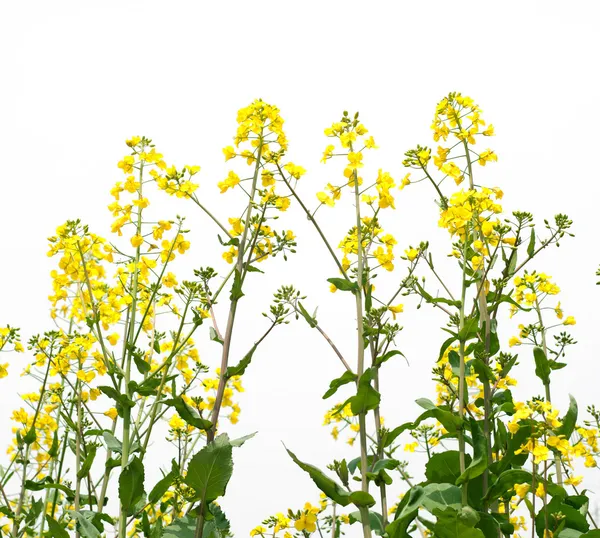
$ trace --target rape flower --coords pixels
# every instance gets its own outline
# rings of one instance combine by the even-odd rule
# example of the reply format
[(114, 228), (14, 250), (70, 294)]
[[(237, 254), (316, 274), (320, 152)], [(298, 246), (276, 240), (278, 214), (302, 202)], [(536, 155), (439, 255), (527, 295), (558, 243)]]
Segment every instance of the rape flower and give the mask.
[(114, 333), (108, 336), (107, 335), (107, 339), (111, 345), (115, 346), (117, 343), (120, 337), (118, 333)]
[(396, 314), (401, 313), (404, 311), (404, 306), (403, 304), (399, 304), (394, 306), (389, 306), (388, 309), (391, 313), (392, 311), (393, 319), (396, 319)]
[(225, 193), (229, 189), (234, 187), (239, 184), (240, 180), (239, 176), (234, 172), (230, 171), (226, 179), (218, 183), (217, 185), (220, 189), (220, 193)]

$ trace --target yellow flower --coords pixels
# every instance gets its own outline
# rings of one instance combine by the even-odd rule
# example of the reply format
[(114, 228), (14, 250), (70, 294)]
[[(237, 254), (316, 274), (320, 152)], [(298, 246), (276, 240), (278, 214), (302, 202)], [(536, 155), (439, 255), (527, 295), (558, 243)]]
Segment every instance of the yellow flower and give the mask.
[(581, 484), (582, 480), (583, 480), (583, 476), (579, 475), (580, 476), (572, 476), (566, 479), (564, 483), (567, 485), (570, 485), (575, 487)]
[(8, 376), (8, 371), (7, 369), (9, 365), (9, 363), (3, 363), (5, 364), (0, 364), (0, 379)]
[(110, 417), (113, 421), (117, 419), (118, 413), (116, 408), (110, 408), (109, 410), (104, 413), (104, 415)]
[(142, 245), (143, 241), (144, 241), (142, 236), (138, 234), (137, 234), (131, 238), (130, 241), (132, 246), (136, 248)]
[(284, 167), (290, 174), (290, 175), (296, 179), (300, 179), (300, 177), (306, 173), (306, 170), (302, 167), (290, 162), (291, 163), (287, 163)]
[(107, 336), (107, 340), (109, 341), (112, 346), (116, 345), (119, 339), (119, 334), (117, 333), (110, 334), (112, 335)]
[(133, 171), (134, 167), (133, 167), (135, 160), (133, 156), (126, 156), (118, 163), (118, 167), (123, 170), (124, 173), (130, 173)]
[(393, 319), (396, 319), (396, 314), (401, 313), (404, 311), (404, 306), (403, 304), (399, 304), (394, 306), (389, 306), (388, 309), (393, 315)]
[(530, 485), (526, 483), (522, 483), (524, 484), (516, 484), (515, 483), (514, 488), (516, 495), (520, 497), (520, 498), (524, 498), (530, 489)]
[(521, 345), (522, 342), (521, 341), (518, 337), (514, 336), (512, 336), (509, 340), (509, 346), (511, 347), (519, 345)]
[(96, 376), (95, 372), (90, 370), (91, 371), (86, 372), (80, 369), (77, 373), (77, 378), (81, 381), (88, 383), (92, 381)]
[(225, 156), (225, 160), (227, 161), (235, 157), (236, 153), (233, 147), (232, 146), (228, 146), (222, 149)]
[(405, 445), (404, 450), (405, 452), (409, 452), (413, 453), (418, 446), (418, 442), (414, 441), (416, 442), (410, 443)]
[(261, 526), (257, 526), (257, 527), (250, 531), (250, 536), (253, 536), (262, 535), (267, 532), (267, 529), (265, 527)]
[(294, 526), (296, 530), (300, 532), (305, 531), (311, 533), (315, 531), (316, 527), (317, 515), (313, 513), (308, 511), (303, 511), (299, 519), (294, 522)]
[(568, 316), (563, 323), (565, 325), (575, 325), (576, 323), (576, 321), (574, 317), (572, 316)]
[(225, 193), (229, 189), (234, 187), (239, 184), (240, 180), (239, 176), (234, 172), (230, 171), (226, 179), (216, 185), (220, 188), (220, 193)]
[(541, 444), (537, 444), (532, 451), (534, 458), (534, 463), (539, 463), (548, 459), (549, 455), (549, 450), (547, 446)]

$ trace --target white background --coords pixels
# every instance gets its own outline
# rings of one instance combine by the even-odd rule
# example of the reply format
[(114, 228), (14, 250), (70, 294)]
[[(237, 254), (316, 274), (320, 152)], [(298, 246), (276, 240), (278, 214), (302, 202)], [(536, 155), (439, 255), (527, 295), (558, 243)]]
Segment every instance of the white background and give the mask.
[[(109, 189), (123, 176), (115, 165), (127, 151), (124, 139), (141, 133), (152, 138), (169, 163), (202, 165), (199, 194), (223, 219), (233, 214), (228, 204), (241, 202), (238, 192), (219, 196), (216, 184), (228, 174), (220, 148), (231, 143), (237, 110), (259, 97), (280, 107), (290, 142), (289, 158), (309, 170), (301, 181), (301, 191), (314, 207), (314, 193), (339, 176), (339, 165), (318, 163), (327, 141), (322, 129), (340, 118), (342, 110), (358, 111), (381, 149), (367, 155), (365, 177), (382, 168), (401, 180), (403, 152), (419, 143), (432, 145), (429, 127), (437, 101), (454, 89), (474, 97), (496, 128), (497, 137), (485, 141), (499, 154), (499, 162), (477, 170), (479, 181), (505, 190), (505, 208), (532, 211), (539, 222), (561, 211), (574, 218), (576, 238), (544, 253), (534, 267), (551, 274), (563, 290), (560, 298), (567, 314), (578, 318), (572, 332), (579, 343), (553, 384), (556, 403), (564, 408), (569, 391), (577, 393), (581, 409), (597, 400), (599, 374), (595, 272), (598, 262), (598, 95), (599, 12), (597, 2), (23, 2), (4, 2), (0, 13), (0, 146), (2, 154), (0, 209), (2, 260), (0, 267), (0, 322), (20, 326), (25, 336), (51, 328), (47, 299), (53, 262), (46, 257), (47, 237), (67, 218), (82, 218), (98, 234), (110, 236)], [(245, 377), (241, 422), (229, 432), (238, 436), (258, 429), (259, 435), (236, 452), (236, 469), (223, 505), (238, 536), (244, 536), (269, 514), (319, 500), (315, 486), (286, 456), (281, 440), (305, 460), (323, 467), (332, 459), (357, 455), (341, 441), (335, 444), (321, 422), (329, 403), (319, 399), (331, 379), (343, 371), (317, 333), (298, 321), (278, 331), (265, 343)], [(349, 357), (355, 349), (351, 298), (329, 294), (326, 278), (338, 275), (298, 208), (293, 206), (279, 221), (299, 234), (299, 253), (286, 264), (269, 262), (269, 276), (253, 275), (256, 292), (244, 302), (234, 351), (241, 355), (261, 330), (251, 313), (264, 311), (279, 284), (293, 283), (310, 296), (306, 303), (319, 306), (319, 320)], [(386, 367), (383, 412), (390, 427), (413, 418), (418, 411), (414, 398), (435, 395), (429, 373), (444, 335), (438, 329), (444, 318), (426, 306), (417, 311), (407, 300), (399, 346), (409, 358), (410, 367), (400, 361)], [(450, 248), (446, 231), (438, 229), (433, 193), (423, 183), (398, 193), (396, 212), (386, 212), (383, 223), (403, 248), (429, 238), (441, 264)], [(214, 227), (190, 204), (155, 194), (151, 200), (164, 219), (179, 213), (188, 217), (194, 246), (180, 268), (183, 276), (199, 265), (215, 264), (224, 273)], [(11, 411), (18, 404), (19, 372), (28, 359), (10, 356), (11, 376), (1, 381), (0, 439), (7, 445)], [(351, 225), (347, 198), (339, 209), (319, 212), (334, 244)], [(518, 374), (525, 379), (519, 393), (522, 397), (543, 392), (534, 376), (529, 350), (524, 350)], [(204, 337), (200, 357), (214, 369), (218, 360), (217, 350)], [(500, 335), (505, 344), (513, 333), (505, 326)], [(585, 485), (598, 486), (596, 470)]]

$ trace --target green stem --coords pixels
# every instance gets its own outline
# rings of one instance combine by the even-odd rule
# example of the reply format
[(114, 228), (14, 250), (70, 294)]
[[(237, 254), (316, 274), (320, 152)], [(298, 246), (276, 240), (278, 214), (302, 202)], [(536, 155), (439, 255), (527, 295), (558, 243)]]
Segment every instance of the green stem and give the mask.
[[(363, 284), (363, 255), (360, 206), (360, 197), (358, 185), (358, 175), (355, 169), (353, 173), (354, 182), (355, 204), (357, 236), (357, 280), (358, 288), (355, 292), (357, 327), (357, 384), (364, 372), (364, 347), (363, 304), (362, 300), (364, 287)], [(359, 413), (359, 431), (361, 466), (361, 490), (368, 494), (369, 487), (367, 475), (368, 470), (367, 447), (366, 424), (366, 412)], [(371, 532), (368, 509), (363, 506), (359, 509), (360, 511), (364, 538), (371, 538)]]

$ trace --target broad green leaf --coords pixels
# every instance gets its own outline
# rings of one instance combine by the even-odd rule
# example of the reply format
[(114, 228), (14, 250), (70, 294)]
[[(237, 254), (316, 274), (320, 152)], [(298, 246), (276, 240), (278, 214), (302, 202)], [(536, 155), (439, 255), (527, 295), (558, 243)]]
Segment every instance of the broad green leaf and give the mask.
[[(383, 535), (383, 520), (381, 514), (375, 512), (369, 511), (369, 521), (371, 529), (378, 535)], [(349, 521), (351, 525), (357, 522), (362, 523), (360, 511), (356, 511), (349, 514)]]
[(480, 530), (473, 527), (479, 522), (479, 516), (476, 511), (467, 506), (458, 509), (448, 508), (444, 510), (437, 510), (435, 514), (438, 519), (434, 527), (434, 531), (436, 538), (485, 538), (485, 534)]
[(144, 495), (144, 467), (142, 462), (136, 455), (123, 469), (119, 477), (119, 499), (123, 508), (129, 515), (133, 515), (135, 507), (142, 499)]
[(408, 529), (418, 514), (418, 510), (420, 506), (423, 495), (423, 488), (419, 486), (413, 486), (403, 498), (398, 507), (396, 512), (396, 516), (394, 521), (387, 525), (386, 531), (389, 538), (409, 538)]
[(190, 516), (185, 516), (174, 520), (171, 524), (164, 528), (162, 535), (163, 538), (195, 538), (195, 530), (198, 518)]
[(536, 367), (535, 372), (536, 376), (541, 379), (544, 385), (549, 385), (550, 381), (550, 377), (551, 369), (549, 365), (549, 362), (543, 350), (538, 347), (534, 347), (534, 358)]
[(201, 500), (203, 504), (208, 504), (224, 494), (233, 471), (232, 446), (226, 434), (221, 434), (215, 438), (214, 442), (208, 445), (195, 454), (190, 461), (184, 482), (195, 490), (194, 500)]
[(346, 384), (356, 381), (357, 377), (353, 372), (349, 371), (345, 371), (342, 376), (331, 381), (329, 388), (325, 394), (323, 395), (323, 399), (327, 399), (333, 395), (337, 392), (338, 388)]
[(431, 513), (433, 514), (435, 510), (444, 510), (448, 508), (460, 509), (461, 505), (461, 489), (452, 484), (437, 484), (435, 483), (426, 485), (423, 489), (423, 495), (421, 499), (421, 505)]
[[(524, 469), (511, 469), (501, 473), (497, 479), (490, 487), (484, 498), (487, 501), (502, 497), (512, 489), (515, 484), (520, 484), (525, 483), (532, 484), (532, 473)], [(542, 476), (536, 474), (536, 483), (545, 482), (545, 488), (547, 492), (551, 497), (556, 498), (561, 502), (566, 496), (566, 491), (560, 486), (549, 481), (545, 481)]]
[(81, 538), (100, 538), (101, 534), (99, 530), (95, 527), (93, 523), (82, 514), (74, 511), (70, 511), (70, 513), (76, 520), (78, 530), (80, 534)]
[(592, 530), (591, 530), (580, 536), (580, 538), (600, 538), (600, 530), (596, 529)]
[(350, 502), (350, 492), (349, 492), (315, 466), (303, 462), (298, 459), (295, 454), (286, 448), (287, 452), (296, 464), (302, 469), (307, 472), (319, 489), (335, 502), (342, 506), (347, 506)]
[(543, 508), (539, 511), (535, 518), (536, 524), (536, 531), (539, 538), (543, 538), (546, 517), (552, 521), (552, 514), (556, 514), (560, 512), (563, 516), (563, 520), (566, 528), (573, 529), (584, 533), (589, 530), (589, 525), (585, 516), (576, 509), (569, 505), (564, 503), (556, 496)]

